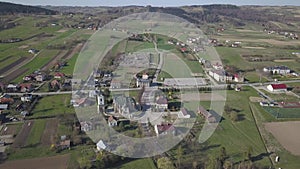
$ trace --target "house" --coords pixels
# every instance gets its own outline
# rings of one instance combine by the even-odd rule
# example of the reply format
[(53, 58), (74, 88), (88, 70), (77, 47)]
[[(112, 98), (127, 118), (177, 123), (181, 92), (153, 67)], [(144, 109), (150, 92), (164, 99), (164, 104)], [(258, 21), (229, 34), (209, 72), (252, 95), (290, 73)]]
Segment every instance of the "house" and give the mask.
[(155, 132), (157, 136), (161, 135), (165, 135), (170, 134), (175, 135), (176, 133), (176, 131), (175, 127), (171, 124), (163, 124), (161, 125), (155, 125), (154, 128)]
[(31, 102), (33, 98), (33, 96), (29, 94), (26, 94), (22, 96), (21, 99), (22, 102)]
[(233, 81), (233, 77), (228, 74), (227, 72), (220, 70), (210, 70), (209, 73), (209, 75), (215, 79), (216, 81), (221, 82), (229, 82)]
[(24, 83), (19, 85), (20, 92), (26, 93), (27, 92), (32, 92), (34, 89), (33, 85), (30, 83)]
[(3, 95), (2, 95), (0, 99), (0, 103), (5, 104), (12, 104), (14, 101), (13, 97), (12, 99), (10, 95), (6, 94), (5, 94)]
[(105, 150), (107, 147), (101, 139), (96, 145), (98, 151)]
[(212, 65), (214, 69), (218, 70), (222, 70), (223, 69), (223, 65), (218, 62)]
[(200, 106), (198, 108), (198, 113), (204, 117), (209, 123), (214, 123), (218, 122), (216, 117), (210, 112), (205, 109), (204, 107)]
[(6, 104), (0, 104), (0, 110), (8, 110), (8, 106), (10, 105)]
[(186, 108), (181, 108), (181, 109), (178, 114), (178, 118), (190, 118), (190, 114), (188, 112)]
[(267, 89), (272, 92), (287, 92), (287, 85), (285, 84), (271, 84), (267, 86)]
[(32, 80), (32, 76), (28, 75), (23, 77), (23, 81), (31, 81)]
[(164, 110), (168, 108), (168, 101), (166, 97), (162, 96), (158, 96), (156, 99), (155, 106), (157, 109)]
[(16, 92), (18, 90), (18, 86), (13, 84), (9, 84), (6, 88), (7, 92)]
[(105, 99), (104, 95), (100, 92), (99, 94), (98, 92), (96, 96), (97, 100), (97, 105), (100, 106), (104, 106), (105, 104)]
[(244, 77), (242, 75), (238, 74), (234, 74), (234, 80), (232, 81), (239, 83), (245, 82), (244, 81)]
[(42, 82), (46, 80), (46, 76), (42, 74), (38, 74), (40, 75), (35, 76), (35, 80), (38, 82)]
[(60, 72), (56, 72), (54, 75), (54, 78), (57, 79), (61, 79), (65, 77), (65, 74)]
[(87, 100), (87, 98), (82, 98), (75, 100), (71, 100), (71, 104), (75, 107), (77, 107), (84, 106), (84, 105)]
[(286, 66), (274, 66), (272, 67), (267, 67), (262, 70), (265, 72), (269, 72), (275, 75), (278, 74), (282, 75), (286, 75), (291, 73), (291, 69), (290, 69)]
[(85, 121), (84, 122), (80, 122), (81, 130), (82, 131), (87, 132), (92, 130), (93, 129), (92, 124), (91, 122)]
[(51, 88), (56, 89), (54, 88), (59, 89), (61, 88), (61, 86), (60, 82), (57, 81), (59, 80), (53, 80), (52, 82), (51, 80), (50, 86), (51, 84)]
[(62, 140), (59, 145), (59, 147), (61, 150), (70, 149), (71, 145), (71, 141), (69, 139), (67, 140)]
[(151, 79), (150, 81), (149, 76), (148, 74), (143, 74), (142, 78), (137, 78), (136, 85), (138, 87), (150, 87), (151, 83)]
[(28, 53), (35, 54), (36, 54), (40, 51), (36, 49), (31, 48), (33, 49), (29, 49), (28, 52)]
[(115, 120), (113, 116), (110, 116), (108, 119), (108, 125), (111, 127), (117, 126), (117, 120)]
[(25, 117), (30, 114), (29, 113), (28, 111), (22, 111), (20, 114), (24, 117)]

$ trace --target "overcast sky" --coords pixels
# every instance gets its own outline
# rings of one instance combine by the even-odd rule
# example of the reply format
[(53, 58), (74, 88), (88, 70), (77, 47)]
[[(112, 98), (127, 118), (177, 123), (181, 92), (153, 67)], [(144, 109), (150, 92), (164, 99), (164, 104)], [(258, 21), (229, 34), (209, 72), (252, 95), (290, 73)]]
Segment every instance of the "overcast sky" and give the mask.
[(3, 0), (3, 1), (21, 4), (34, 5), (45, 5), (68, 6), (116, 6), (135, 5), (139, 5), (143, 6), (147, 5), (158, 6), (175, 6), (192, 5), (215, 4), (224, 4), (247, 5), (274, 5), (278, 6), (287, 5), (293, 5), (300, 6), (300, 1), (298, 0), (154, 0), (150, 1), (142, 0)]

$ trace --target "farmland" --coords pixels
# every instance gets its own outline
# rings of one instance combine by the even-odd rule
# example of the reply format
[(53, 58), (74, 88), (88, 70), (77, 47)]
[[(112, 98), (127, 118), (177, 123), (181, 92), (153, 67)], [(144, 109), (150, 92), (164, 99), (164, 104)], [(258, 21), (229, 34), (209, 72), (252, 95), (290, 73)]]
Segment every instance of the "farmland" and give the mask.
[[(9, 169), (21, 167), (34, 168), (119, 168), (127, 169), (136, 168), (159, 168), (162, 159), (170, 159), (171, 168), (194, 168), (223, 169), (242, 168), (246, 165), (253, 168), (284, 168), (299, 169), (299, 135), (290, 133), (297, 133), (300, 119), (299, 108), (260, 107), (259, 101), (264, 100), (253, 87), (265, 90), (265, 86), (275, 81), (291, 80), (295, 83), (289, 83), (293, 90), (282, 94), (263, 92), (277, 102), (299, 102), (299, 75), (281, 75), (264, 72), (262, 68), (285, 65), (296, 73), (300, 72), (299, 61), (299, 51), (300, 41), (295, 36), (300, 33), (298, 20), (300, 15), (299, 7), (286, 7), (218, 6), (207, 6), (189, 6), (169, 8), (145, 7), (141, 6), (92, 8), (88, 7), (56, 7), (60, 11), (53, 15), (35, 14), (13, 14), (1, 15), (0, 30), (0, 63), (1, 85), (31, 83), (39, 90), (21, 92), (19, 85), (14, 92), (1, 87), (1, 92), (9, 93), (12, 97), (3, 95), (2, 101), (13, 100), (7, 110), (1, 110), (0, 115), (7, 116), (0, 128), (1, 136), (10, 136), (14, 142), (5, 150), (6, 160), (0, 167)], [(132, 159), (115, 155), (109, 151), (97, 149), (95, 144), (86, 133), (92, 133), (102, 127), (96, 119), (88, 114), (84, 114), (86, 122), (82, 122), (75, 112), (74, 106), (83, 107), (96, 104), (95, 97), (85, 93), (87, 99), (82, 103), (82, 99), (72, 98), (70, 88), (64, 87), (73, 83), (72, 77), (74, 70), (87, 72), (91, 68), (93, 54), (102, 52), (105, 56), (99, 70), (101, 78), (109, 73), (122, 82), (135, 78), (136, 73), (148, 73), (152, 75), (157, 70), (156, 66), (163, 64), (157, 78), (159, 82), (167, 78), (187, 78), (200, 77), (207, 82), (213, 80), (207, 75), (219, 58), (210, 56), (216, 51), (219, 55), (225, 70), (235, 75), (240, 74), (245, 78), (245, 82), (215, 83), (195, 91), (201, 91), (199, 95), (188, 87), (178, 99), (176, 87), (169, 88), (167, 94), (168, 107), (183, 100), (188, 112), (196, 121), (192, 129), (180, 143), (170, 150), (160, 155), (143, 159)], [(125, 21), (124, 29), (118, 30), (115, 25), (104, 31), (104, 35), (93, 34), (114, 19), (137, 12), (164, 12), (182, 17), (204, 31), (209, 41), (203, 43), (199, 32), (183, 31), (175, 25), (163, 25), (154, 19), (137, 25), (135, 19)], [(198, 106), (213, 110), (225, 103), (221, 121), (212, 135), (205, 143), (200, 143), (200, 133), (205, 123), (205, 119), (197, 115)], [(130, 127), (135, 129), (123, 132), (141, 137), (141, 126), (134, 123), (124, 126), (122, 114), (117, 116), (104, 111), (105, 118), (112, 116), (117, 123), (114, 129), (119, 130)], [(198, 49), (189, 47), (194, 43), (177, 41), (176, 37), (195, 38), (200, 36), (195, 44), (199, 45), (199, 52), (194, 52)], [(119, 42), (106, 53), (102, 51), (106, 45), (116, 41), (123, 33), (130, 37)], [(33, 76), (37, 74), (45, 74), (45, 80), (23, 80), (24, 76)], [(140, 98), (141, 90), (138, 88), (127, 93), (136, 100)], [(115, 102), (110, 96), (105, 101), (104, 109), (114, 107)], [(131, 25), (135, 28), (143, 28), (145, 33), (139, 34), (129, 30)], [(210, 92), (215, 88), (226, 88), (226, 93)], [(143, 69), (144, 64), (152, 68), (133, 72), (135, 67)], [(109, 85), (97, 86), (97, 90), (110, 89)], [(163, 84), (155, 84), (148, 89), (157, 90)], [(166, 107), (165, 111), (173, 114), (180, 113)], [(34, 95), (32, 100), (27, 100), (25, 93)], [(195, 28), (192, 24), (184, 23), (182, 27)], [(153, 33), (158, 31), (167, 32), (169, 36)], [(149, 121), (149, 130), (155, 135), (152, 125)], [(94, 53), (84, 53), (90, 48), (95, 49)], [(113, 150), (115, 145), (108, 145), (106, 150)], [(207, 60), (210, 64), (200, 63), (201, 58)], [(95, 74), (88, 79), (96, 82)], [(275, 162), (276, 155), (280, 156), (280, 162)], [(81, 84), (93, 87), (94, 83)], [(96, 39), (94, 46), (88, 44)], [(183, 129), (179, 127), (176, 131), (180, 133)], [(5, 27), (2, 22), (13, 27)], [(231, 90), (240, 87), (241, 91)], [(171, 123), (165, 116), (166, 123)], [(150, 106), (157, 106), (157, 102)], [(75, 77), (84, 79), (88, 77)], [(208, 45), (209, 49), (202, 46)]]

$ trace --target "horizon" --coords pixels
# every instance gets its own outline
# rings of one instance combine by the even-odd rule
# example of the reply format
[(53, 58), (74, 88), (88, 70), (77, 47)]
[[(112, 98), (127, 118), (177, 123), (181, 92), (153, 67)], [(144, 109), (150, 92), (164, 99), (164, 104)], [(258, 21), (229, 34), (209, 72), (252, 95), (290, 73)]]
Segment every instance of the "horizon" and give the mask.
[(19, 4), (23, 5), (42, 6), (53, 6), (88, 7), (112, 7), (135, 6), (150, 6), (148, 5), (155, 7), (176, 7), (187, 6), (200, 5), (198, 6), (205, 5), (225, 5), (248, 6), (300, 6), (300, 2), (296, 2), (292, 0), (288, 0), (284, 2), (279, 1), (275, 2), (270, 0), (254, 0), (249, 3), (249, 1), (245, 1), (229, 0), (226, 1), (222, 0), (214, 0), (209, 2), (202, 0), (192, 0), (180, 1), (162, 2), (158, 0), (156, 0), (149, 2), (142, 1), (136, 0), (131, 0), (124, 2), (120, 0), (117, 0), (112, 3), (111, 1), (105, 0), (100, 2), (96, 0), (77, 1), (59, 0), (54, 0), (50, 2), (46, 1), (32, 0), (5, 0), (0, 2), (5, 2)]

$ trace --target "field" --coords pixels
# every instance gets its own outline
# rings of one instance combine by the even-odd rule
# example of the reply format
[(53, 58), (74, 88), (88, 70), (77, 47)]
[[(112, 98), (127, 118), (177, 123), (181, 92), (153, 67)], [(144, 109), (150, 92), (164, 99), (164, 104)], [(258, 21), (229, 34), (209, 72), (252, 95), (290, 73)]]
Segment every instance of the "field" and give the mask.
[(243, 160), (243, 154), (250, 146), (253, 150), (252, 155), (254, 159), (260, 159), (254, 163), (266, 166), (270, 166), (270, 162), (267, 155), (262, 155), (267, 153), (264, 147), (264, 143), (261, 138), (256, 126), (255, 120), (252, 115), (249, 104), (240, 104), (243, 103), (249, 103), (249, 96), (257, 96), (256, 92), (251, 88), (246, 88), (245, 90), (239, 93), (232, 91), (227, 91), (227, 98), (226, 105), (228, 105), (232, 108), (237, 110), (241, 117), (242, 117), (240, 121), (236, 122), (232, 122), (229, 117), (226, 113), (223, 114), (224, 118), (220, 124), (218, 128), (212, 136), (208, 141), (209, 146), (216, 147), (206, 153), (215, 154), (218, 152), (220, 146), (225, 147), (230, 157), (230, 159), (236, 162)]
[(300, 119), (300, 108), (278, 108), (268, 107), (264, 107), (265, 111), (266, 111), (276, 118), (281, 118), (285, 119), (283, 118), (290, 119), (298, 119), (296, 118)]
[(23, 160), (8, 161), (3, 164), (0, 165), (0, 168), (11, 169), (20, 169), (29, 168), (33, 169), (34, 168), (51, 169), (55, 168), (56, 169), (66, 169), (68, 165), (69, 157), (70, 159), (69, 155), (61, 155), (57, 156), (40, 158), (27, 159)]
[(32, 116), (29, 116), (29, 118), (52, 117), (53, 117), (60, 114), (70, 113), (74, 113), (74, 109), (73, 108), (69, 106), (71, 97), (70, 95), (52, 95), (54, 96), (50, 96), (44, 97), (40, 99), (32, 112)]
[(13, 144), (12, 147), (16, 148), (20, 148), (25, 146), (30, 132), (34, 123), (34, 121), (28, 121), (24, 123), (21, 130), (20, 131), (18, 135), (17, 135)]
[(300, 123), (299, 121), (297, 122), (279, 122), (267, 123), (265, 124), (266, 130), (267, 130), (279, 141), (282, 146), (293, 154), (296, 155), (300, 156), (300, 143), (299, 145), (300, 135), (299, 131), (300, 129)]
[(35, 120), (32, 128), (28, 136), (28, 139), (26, 141), (26, 146), (33, 147), (34, 147), (40, 144), (41, 140), (41, 138), (45, 129), (46, 125), (46, 120), (42, 119), (43, 120)]
[(135, 160), (131, 162), (125, 164), (117, 168), (120, 169), (136, 169), (140, 168), (151, 169), (156, 169), (155, 164), (154, 166), (153, 160), (148, 158), (149, 159), (143, 159)]

